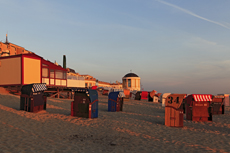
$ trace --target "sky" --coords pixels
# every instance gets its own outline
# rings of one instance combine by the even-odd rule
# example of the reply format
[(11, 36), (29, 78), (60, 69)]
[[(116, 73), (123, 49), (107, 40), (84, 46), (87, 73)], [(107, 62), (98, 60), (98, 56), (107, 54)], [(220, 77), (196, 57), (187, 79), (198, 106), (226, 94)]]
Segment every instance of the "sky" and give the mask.
[(182, 0), (83, 0), (19, 0), (0, 0), (1, 20), (0, 29), (0, 41), (5, 42), (5, 36), (7, 32), (9, 42), (16, 44), (43, 57), (53, 62), (56, 61), (62, 66), (63, 55), (66, 55), (67, 63), (67, 67), (71, 68), (81, 74), (88, 74), (101, 81), (111, 82), (122, 81), (122, 77), (128, 73), (132, 72), (138, 75), (141, 79), (142, 90), (149, 91), (155, 90), (160, 93), (170, 92), (171, 93), (215, 94), (230, 93), (230, 17), (229, 0), (194, 0), (190, 1)]

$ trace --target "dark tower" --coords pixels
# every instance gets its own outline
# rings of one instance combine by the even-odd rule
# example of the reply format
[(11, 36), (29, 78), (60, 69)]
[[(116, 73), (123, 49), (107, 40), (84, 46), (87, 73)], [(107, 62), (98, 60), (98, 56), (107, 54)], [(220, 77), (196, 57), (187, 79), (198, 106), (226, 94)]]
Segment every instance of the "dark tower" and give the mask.
[(67, 56), (63, 55), (63, 68), (67, 69), (66, 68), (66, 57)]

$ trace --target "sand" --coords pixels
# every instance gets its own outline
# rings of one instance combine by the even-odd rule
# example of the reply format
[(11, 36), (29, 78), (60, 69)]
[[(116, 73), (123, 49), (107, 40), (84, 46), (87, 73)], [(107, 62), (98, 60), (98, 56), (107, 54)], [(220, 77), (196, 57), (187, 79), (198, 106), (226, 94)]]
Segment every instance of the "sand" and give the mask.
[(113, 152), (117, 153), (130, 152), (146, 153), (159, 152), (192, 152), (196, 153), (213, 152), (230, 152), (230, 108), (226, 107), (226, 113), (222, 115), (217, 115), (213, 116), (213, 122), (196, 122), (184, 120), (184, 127), (180, 128), (168, 127), (164, 125), (164, 109), (160, 104), (143, 101), (138, 101), (132, 100), (124, 102), (123, 112), (108, 112), (107, 96), (99, 96), (99, 117), (95, 119), (90, 119), (74, 117), (70, 116), (70, 102), (73, 100), (68, 100), (53, 98), (48, 98), (47, 105), (47, 110), (36, 113), (32, 113), (19, 110), (20, 102), (21, 97), (5, 93), (0, 95), (0, 153), (17, 152), (47, 152), (60, 153), (64, 152), (101, 153)]

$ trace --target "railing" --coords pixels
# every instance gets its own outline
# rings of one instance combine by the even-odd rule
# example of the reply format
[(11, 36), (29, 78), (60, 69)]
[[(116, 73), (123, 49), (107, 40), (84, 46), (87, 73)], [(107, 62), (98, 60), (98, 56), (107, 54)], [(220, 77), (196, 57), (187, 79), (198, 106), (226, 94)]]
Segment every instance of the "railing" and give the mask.
[(85, 80), (84, 77), (76, 76), (67, 76), (67, 79), (76, 80)]

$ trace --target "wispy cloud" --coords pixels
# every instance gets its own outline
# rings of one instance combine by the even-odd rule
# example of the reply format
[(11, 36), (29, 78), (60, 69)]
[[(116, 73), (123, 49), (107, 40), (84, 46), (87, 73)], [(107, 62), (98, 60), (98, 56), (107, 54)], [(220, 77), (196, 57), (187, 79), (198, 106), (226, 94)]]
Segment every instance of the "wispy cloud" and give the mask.
[(184, 42), (184, 46), (185, 45), (190, 48), (195, 48), (193, 47), (198, 48), (202, 48), (202, 49), (206, 48), (208, 52), (209, 51), (214, 51), (218, 48), (216, 47), (220, 47), (221, 46), (217, 45), (217, 43), (212, 41), (206, 40), (202, 38), (198, 37), (192, 37), (188, 39), (186, 39), (188, 40)]
[(228, 26), (224, 24), (214, 21), (211, 20), (198, 15), (190, 11), (185, 9), (173, 4), (166, 2), (162, 0), (155, 0), (163, 4), (170, 6), (179, 10), (183, 12), (198, 18), (204, 20), (215, 24), (221, 26), (225, 28), (230, 29), (230, 26)]

